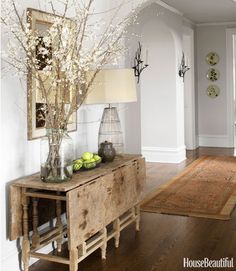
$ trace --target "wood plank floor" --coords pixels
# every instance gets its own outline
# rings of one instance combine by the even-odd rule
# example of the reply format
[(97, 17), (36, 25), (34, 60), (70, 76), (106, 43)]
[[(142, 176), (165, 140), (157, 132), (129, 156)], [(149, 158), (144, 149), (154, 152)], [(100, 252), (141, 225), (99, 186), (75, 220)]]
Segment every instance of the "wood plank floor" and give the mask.
[[(228, 221), (223, 221), (208, 219), (169, 215), (142, 213), (141, 228), (140, 232), (136, 233), (132, 224), (121, 233), (120, 247), (116, 250), (112, 241), (108, 242), (107, 261), (101, 261), (99, 250), (95, 252), (85, 260), (79, 264), (79, 270), (84, 271), (174, 271), (185, 270), (183, 267), (183, 258), (198, 259), (202, 259), (206, 257), (213, 259), (219, 259), (225, 257), (234, 257), (234, 262), (235, 268), (230, 270), (236, 270), (236, 208), (232, 215), (232, 219)], [(224, 155), (229, 156), (234, 155), (234, 149), (214, 148), (200, 148), (195, 151), (188, 151), (187, 156), (187, 160), (180, 164), (147, 163), (147, 194), (151, 191), (167, 181), (179, 172), (184, 169), (187, 165), (200, 156), (205, 155)], [(49, 262), (39, 261), (30, 268), (30, 271), (69, 271), (68, 266)]]

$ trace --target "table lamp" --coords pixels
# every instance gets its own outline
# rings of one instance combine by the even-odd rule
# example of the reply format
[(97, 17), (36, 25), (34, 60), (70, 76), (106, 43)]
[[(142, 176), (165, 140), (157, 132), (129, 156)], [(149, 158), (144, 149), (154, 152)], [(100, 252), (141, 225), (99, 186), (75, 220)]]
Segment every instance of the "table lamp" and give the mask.
[(122, 103), (133, 102), (137, 101), (136, 85), (134, 73), (133, 69), (104, 69), (99, 72), (94, 81), (92, 85), (89, 93), (86, 99), (85, 104), (109, 104), (109, 106), (104, 108), (102, 119), (100, 125), (98, 139), (98, 148), (102, 142), (107, 141), (112, 142), (117, 154), (120, 154), (124, 152), (124, 146), (123, 135), (121, 125), (116, 107), (111, 106), (112, 103)]

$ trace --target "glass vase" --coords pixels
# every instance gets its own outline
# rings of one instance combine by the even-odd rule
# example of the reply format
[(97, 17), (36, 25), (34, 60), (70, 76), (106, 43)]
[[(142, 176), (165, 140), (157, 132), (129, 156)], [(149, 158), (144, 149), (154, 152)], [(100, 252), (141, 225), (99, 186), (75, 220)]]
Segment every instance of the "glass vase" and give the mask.
[(66, 130), (62, 129), (47, 129), (46, 136), (41, 139), (41, 145), (40, 143), (41, 151), (41, 180), (45, 182), (52, 183), (58, 183), (67, 181), (71, 179), (73, 174), (73, 161), (74, 157), (73, 142), (71, 138), (68, 134)]

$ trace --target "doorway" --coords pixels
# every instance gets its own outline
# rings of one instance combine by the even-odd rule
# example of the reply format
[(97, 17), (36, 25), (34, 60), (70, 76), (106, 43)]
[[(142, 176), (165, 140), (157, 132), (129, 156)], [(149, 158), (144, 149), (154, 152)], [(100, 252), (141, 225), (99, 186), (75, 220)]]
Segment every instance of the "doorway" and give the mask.
[(229, 147), (234, 147), (236, 150), (236, 28), (226, 29), (226, 41), (227, 63), (227, 91), (228, 97), (227, 95), (228, 120), (228, 124), (227, 122), (228, 129)]
[(236, 35), (234, 35), (233, 38), (233, 80), (234, 96), (234, 147), (236, 150)]

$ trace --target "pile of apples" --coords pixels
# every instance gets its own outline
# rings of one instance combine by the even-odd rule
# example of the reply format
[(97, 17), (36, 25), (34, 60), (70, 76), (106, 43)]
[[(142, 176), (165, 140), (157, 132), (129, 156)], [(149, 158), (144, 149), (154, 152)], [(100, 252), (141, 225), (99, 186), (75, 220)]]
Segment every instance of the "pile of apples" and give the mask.
[(73, 171), (77, 171), (81, 169), (81, 168), (90, 169), (95, 168), (100, 162), (101, 164), (102, 159), (99, 155), (91, 153), (92, 152), (84, 152), (81, 158), (78, 159), (73, 161)]

